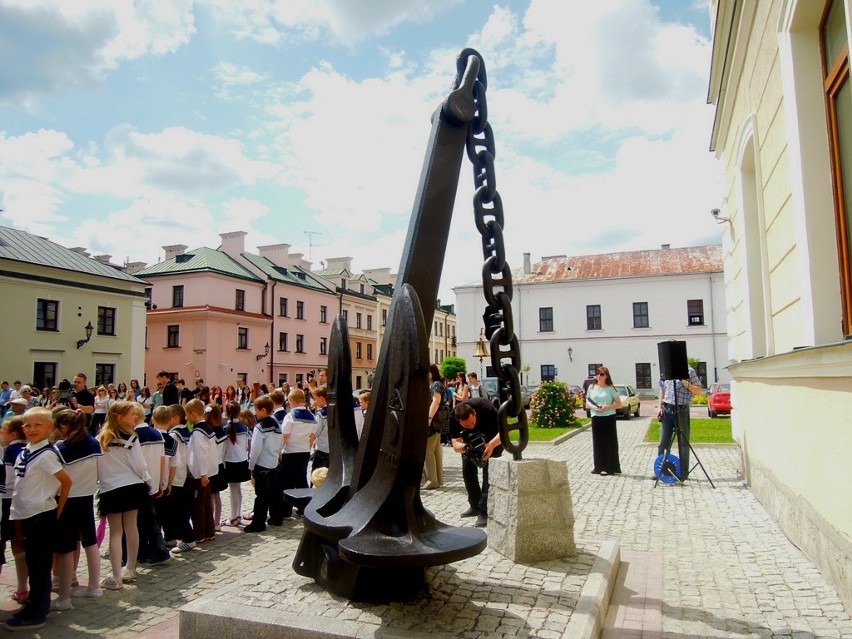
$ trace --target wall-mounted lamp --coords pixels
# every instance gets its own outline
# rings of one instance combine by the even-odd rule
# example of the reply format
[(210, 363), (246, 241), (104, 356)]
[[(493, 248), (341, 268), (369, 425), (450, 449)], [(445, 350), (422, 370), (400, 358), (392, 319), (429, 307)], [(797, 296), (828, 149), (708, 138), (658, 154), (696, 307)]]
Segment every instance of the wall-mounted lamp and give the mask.
[(265, 345), (265, 352), (262, 354), (256, 356), (256, 360), (259, 361), (263, 359), (265, 357), (269, 355), (270, 349), (270, 344), (267, 342)]
[(714, 220), (717, 224), (721, 224), (725, 222), (731, 223), (730, 218), (721, 216), (721, 212), (719, 208), (711, 209), (711, 215), (713, 216)]
[(573, 361), (573, 348), (569, 346), (567, 350), (568, 355), (569, 357), (569, 361)]
[(86, 336), (85, 339), (78, 340), (76, 343), (77, 349), (80, 349), (82, 346), (90, 341), (93, 331), (93, 327), (90, 320), (84, 328)]

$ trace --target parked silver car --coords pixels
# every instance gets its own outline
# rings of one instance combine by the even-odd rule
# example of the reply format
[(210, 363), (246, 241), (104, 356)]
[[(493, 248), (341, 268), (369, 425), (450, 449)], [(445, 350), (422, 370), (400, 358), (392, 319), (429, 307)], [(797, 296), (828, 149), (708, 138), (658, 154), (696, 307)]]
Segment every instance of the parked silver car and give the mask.
[[(499, 397), (498, 386), (499, 380), (495, 377), (485, 377), (480, 380), (481, 385), (485, 388), (488, 396), (492, 401), (496, 409), (499, 408)], [(525, 409), (529, 409), (532, 395), (532, 391), (528, 386), (521, 385), (521, 398), (522, 404)]]

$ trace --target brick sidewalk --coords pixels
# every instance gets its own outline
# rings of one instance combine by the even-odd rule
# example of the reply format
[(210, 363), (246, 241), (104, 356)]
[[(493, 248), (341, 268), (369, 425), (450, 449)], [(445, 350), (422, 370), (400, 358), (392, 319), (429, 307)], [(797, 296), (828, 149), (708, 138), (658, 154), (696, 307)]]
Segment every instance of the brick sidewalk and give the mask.
[[(561, 637), (572, 612), (568, 609), (589, 572), (600, 541), (615, 540), (621, 545), (621, 563), (603, 636), (712, 637), (852, 637), (852, 622), (835, 592), (806, 558), (790, 543), (738, 476), (737, 446), (697, 446), (697, 452), (717, 487), (714, 491), (698, 468), (684, 486), (653, 486), (650, 476), (656, 447), (642, 442), (648, 421), (644, 418), (618, 422), (623, 475), (614, 477), (591, 476), (591, 436), (587, 430), (557, 446), (530, 445), (525, 458), (546, 457), (568, 461), (575, 516), (575, 535), (581, 555), (573, 564), (510, 566), (489, 550), (471, 560), (428, 571), (434, 593), (413, 607), (434, 618), (434, 634), (470, 637)], [(330, 597), (289, 569), (300, 536), (301, 522), (296, 520), (257, 536), (226, 528), (213, 541), (162, 566), (140, 569), (138, 583), (97, 600), (74, 600), (74, 610), (54, 613), (36, 637), (66, 639), (89, 637), (177, 639), (177, 609), (191, 601), (208, 600), (272, 609), (293, 592), (317, 606), (331, 599), (345, 618), (366, 614), (379, 623), (397, 624), (412, 613), (405, 605), (390, 604), (379, 616), (363, 607)], [(424, 502), (443, 522), (463, 524), (457, 515), (466, 506), (457, 455), (445, 448), (447, 488), (423, 493)], [(16, 608), (10, 598), (15, 569), (8, 563), (0, 578), (0, 619)], [(438, 619), (429, 611), (456, 601), (455, 615)], [(502, 581), (496, 585), (480, 578), (483, 573)], [(248, 488), (246, 505), (253, 499)]]

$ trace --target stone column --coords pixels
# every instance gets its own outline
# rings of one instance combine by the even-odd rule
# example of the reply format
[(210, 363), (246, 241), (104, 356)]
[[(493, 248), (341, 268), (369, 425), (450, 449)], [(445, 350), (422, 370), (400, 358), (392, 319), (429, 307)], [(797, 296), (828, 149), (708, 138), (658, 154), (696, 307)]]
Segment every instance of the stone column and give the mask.
[(529, 563), (575, 556), (574, 521), (572, 502), (568, 480), (567, 462), (537, 459), (517, 461), (503, 457), (489, 460), (488, 533), (488, 546), (512, 561)]

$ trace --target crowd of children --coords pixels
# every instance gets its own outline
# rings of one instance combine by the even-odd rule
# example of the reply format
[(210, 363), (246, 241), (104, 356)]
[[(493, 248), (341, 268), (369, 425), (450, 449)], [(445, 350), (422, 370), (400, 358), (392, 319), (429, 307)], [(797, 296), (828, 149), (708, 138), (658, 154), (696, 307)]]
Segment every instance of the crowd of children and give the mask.
[[(12, 598), (22, 606), (4, 625), (10, 630), (32, 630), (43, 626), (50, 610), (70, 610), (73, 597), (100, 597), (105, 590), (118, 590), (137, 579), (137, 564), (158, 565), (213, 539), (222, 525), (241, 527), (244, 519), (250, 521), (242, 530), (250, 533), (281, 525), (293, 512), (282, 496), (285, 489), (307, 487), (310, 460), (313, 454), (313, 476), (318, 484), (328, 464), (327, 403), (325, 387), (315, 389), (310, 410), (303, 390), (275, 391), (254, 400), (253, 413), (230, 401), (222, 407), (195, 399), (179, 404), (157, 406), (149, 417), (140, 402), (123, 399), (111, 403), (97, 437), (90, 435), (86, 413), (65, 407), (33, 407), (21, 415), (4, 420), (0, 432), (5, 480), (0, 483), (2, 510), (0, 567), (5, 560), (5, 545), (10, 544), (18, 582)], [(251, 480), (256, 493), (252, 513), (242, 514), (242, 484)], [(109, 574), (101, 579), (100, 546), (108, 527)], [(77, 584), (77, 567), (83, 554), (87, 565), (87, 583)], [(229, 489), (229, 516), (222, 516), (221, 491)], [(51, 601), (51, 589), (59, 595)]]

